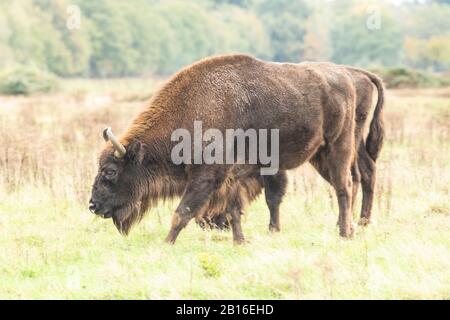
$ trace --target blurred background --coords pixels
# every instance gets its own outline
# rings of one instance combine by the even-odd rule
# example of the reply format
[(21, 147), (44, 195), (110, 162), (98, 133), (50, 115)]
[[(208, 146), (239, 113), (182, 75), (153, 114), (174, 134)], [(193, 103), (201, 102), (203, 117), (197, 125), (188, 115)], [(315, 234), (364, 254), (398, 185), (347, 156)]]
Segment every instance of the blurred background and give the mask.
[[(16, 74), (21, 67), (23, 73), (42, 71), (64, 78), (82, 77), (99, 78), (149, 76), (166, 76), (194, 61), (210, 55), (235, 52), (248, 53), (267, 60), (290, 62), (309, 60), (325, 60), (369, 68), (384, 73), (389, 86), (434, 86), (450, 82), (437, 76), (447, 76), (450, 69), (450, 0), (387, 0), (383, 1), (323, 0), (314, 1), (300, 0), (207, 0), (182, 1), (136, 0), (121, 1), (99, 0), (25, 0), (21, 1), (1, 0), (0, 5), (0, 70), (4, 93), (27, 91), (27, 88), (5, 88), (12, 67)], [(28, 90), (50, 90), (42, 84), (43, 88), (29, 88)]]
[[(208, 0), (186, 1), (126, 0), (0, 0), (0, 298), (57, 299), (125, 298), (248, 299), (448, 299), (450, 289), (450, 1), (254, 0)], [(93, 216), (87, 209), (92, 183), (96, 174), (98, 155), (104, 144), (101, 134), (103, 128), (110, 125), (119, 136), (134, 116), (148, 105), (149, 98), (171, 74), (192, 62), (210, 55), (236, 52), (252, 54), (262, 59), (287, 62), (328, 60), (367, 68), (380, 75), (388, 88), (385, 110), (386, 140), (377, 165), (377, 182), (373, 213), (376, 224), (366, 229), (358, 227), (355, 241), (341, 241), (335, 228), (338, 206), (333, 189), (307, 164), (289, 172), (289, 191), (281, 206), (282, 233), (274, 236), (267, 231), (269, 216), (264, 197), (259, 198), (247, 208), (243, 228), (249, 243), (239, 249), (231, 245), (231, 232), (204, 232), (192, 222), (172, 249), (162, 245), (178, 200), (156, 206), (128, 238), (120, 237), (111, 222)], [(361, 195), (356, 200), (354, 219), (358, 221)]]

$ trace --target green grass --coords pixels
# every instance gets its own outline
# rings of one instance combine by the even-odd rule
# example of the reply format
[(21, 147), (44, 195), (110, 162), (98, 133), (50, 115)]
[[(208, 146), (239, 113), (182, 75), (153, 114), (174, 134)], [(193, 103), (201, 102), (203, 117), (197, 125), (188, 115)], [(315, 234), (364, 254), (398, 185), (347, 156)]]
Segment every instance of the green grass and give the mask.
[(0, 298), (41, 299), (55, 298), (76, 299), (90, 298), (107, 299), (163, 299), (167, 298), (208, 299), (302, 299), (373, 298), (399, 299), (449, 298), (450, 276), (449, 199), (428, 198), (434, 205), (425, 204), (423, 199), (409, 199), (410, 193), (394, 196), (391, 215), (377, 216), (377, 224), (366, 229), (359, 229), (355, 240), (343, 240), (338, 237), (335, 225), (336, 215), (329, 202), (323, 202), (326, 191), (306, 199), (290, 194), (284, 202), (282, 208), (283, 231), (279, 234), (270, 234), (267, 229), (268, 212), (261, 198), (248, 209), (244, 230), (249, 242), (243, 246), (232, 246), (231, 234), (217, 231), (204, 232), (192, 222), (181, 234), (175, 246), (164, 244), (163, 239), (168, 230), (173, 204), (163, 205), (149, 213), (143, 224), (136, 227), (128, 238), (122, 238), (110, 222), (95, 217), (75, 203), (56, 201), (42, 191), (34, 190), (18, 195), (21, 201), (8, 197), (1, 198), (0, 235)]
[[(263, 198), (259, 198), (246, 211), (242, 229), (249, 243), (242, 246), (233, 246), (231, 232), (203, 231), (193, 221), (180, 235), (174, 247), (163, 242), (169, 228), (171, 216), (177, 202), (162, 204), (150, 211), (142, 223), (134, 228), (129, 237), (121, 237), (110, 220), (95, 218), (86, 208), (91, 184), (96, 168), (95, 150), (102, 148), (100, 130), (106, 122), (115, 121), (121, 129), (142, 102), (112, 97), (113, 106), (77, 109), (85, 101), (61, 97), (39, 97), (35, 100), (17, 100), (6, 99), (12, 108), (0, 116), (0, 135), (7, 137), (0, 153), (0, 298), (7, 299), (180, 299), (450, 299), (450, 106), (447, 93), (398, 91), (389, 94), (386, 110), (387, 141), (378, 162), (378, 180), (374, 210), (375, 224), (364, 229), (358, 228), (354, 240), (341, 240), (336, 227), (337, 205), (332, 189), (308, 166), (291, 173), (289, 193), (281, 207), (282, 232), (277, 234), (268, 233), (269, 214)], [(41, 122), (37, 116), (47, 116), (49, 121)], [(31, 145), (26, 139), (31, 134), (35, 142)]]

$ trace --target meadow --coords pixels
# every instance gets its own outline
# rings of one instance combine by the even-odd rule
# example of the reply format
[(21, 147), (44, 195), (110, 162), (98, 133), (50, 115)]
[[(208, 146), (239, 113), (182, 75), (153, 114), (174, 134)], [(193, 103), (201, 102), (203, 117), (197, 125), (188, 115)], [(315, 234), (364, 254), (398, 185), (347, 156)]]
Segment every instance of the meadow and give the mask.
[[(126, 238), (119, 235), (111, 221), (95, 217), (87, 209), (91, 185), (96, 174), (98, 153), (103, 145), (101, 130), (109, 125), (118, 133), (125, 129), (130, 120), (144, 105), (161, 80), (157, 79), (124, 79), (120, 80), (67, 80), (59, 93), (26, 97), (0, 97), (0, 299), (323, 299), (450, 299), (450, 89), (389, 90), (385, 109), (387, 140), (378, 163), (378, 181), (373, 215), (376, 223), (366, 228), (358, 228), (354, 240), (339, 239), (337, 228), (337, 202), (331, 188), (307, 165), (291, 173), (289, 192), (281, 207), (282, 233), (272, 235), (268, 230), (269, 213), (262, 196), (247, 209), (243, 227), (248, 243), (242, 246), (233, 246), (231, 232), (203, 231), (193, 221), (181, 234), (174, 247), (163, 243), (176, 202), (162, 204), (148, 212), (147, 217)], [(359, 212), (360, 196), (355, 219)]]

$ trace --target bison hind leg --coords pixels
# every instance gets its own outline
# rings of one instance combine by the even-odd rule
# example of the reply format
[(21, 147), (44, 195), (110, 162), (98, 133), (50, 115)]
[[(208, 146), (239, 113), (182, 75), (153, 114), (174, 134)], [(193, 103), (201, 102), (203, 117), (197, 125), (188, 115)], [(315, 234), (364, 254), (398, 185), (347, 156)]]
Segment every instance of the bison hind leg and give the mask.
[(353, 188), (353, 181), (354, 177), (351, 171), (357, 169), (352, 164), (353, 156), (351, 145), (348, 140), (352, 139), (340, 139), (333, 145), (319, 151), (311, 161), (313, 165), (323, 178), (329, 182), (334, 187), (338, 201), (339, 207), (339, 214), (338, 223), (341, 236), (347, 238), (353, 237), (355, 229), (352, 220), (352, 195), (358, 190)]
[(274, 232), (280, 232), (280, 225), (279, 210), (282, 199), (285, 194), (287, 186), (287, 176), (285, 171), (279, 171), (276, 175), (270, 176), (264, 176), (265, 199), (270, 211), (270, 216), (269, 231)]
[(374, 196), (375, 185), (376, 181), (376, 164), (366, 151), (366, 148), (362, 147), (359, 151), (358, 156), (358, 162), (361, 174), (361, 182), (363, 193), (363, 199), (360, 218), (359, 225), (363, 226), (367, 226), (371, 223), (371, 219)]
[(230, 229), (230, 223), (225, 212), (220, 212), (212, 217), (212, 218), (208, 220), (208, 225), (210, 229), (214, 229), (222, 231), (226, 231)]

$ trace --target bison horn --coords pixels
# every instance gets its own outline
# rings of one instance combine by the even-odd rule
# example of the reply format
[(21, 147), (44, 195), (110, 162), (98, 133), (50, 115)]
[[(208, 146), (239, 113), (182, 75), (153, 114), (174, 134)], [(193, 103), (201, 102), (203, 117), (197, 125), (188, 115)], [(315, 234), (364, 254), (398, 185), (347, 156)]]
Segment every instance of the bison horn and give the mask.
[(126, 150), (124, 146), (119, 142), (112, 132), (111, 128), (109, 127), (108, 127), (103, 130), (103, 137), (106, 142), (110, 141), (115, 149), (114, 155), (118, 158), (122, 158), (126, 155)]

